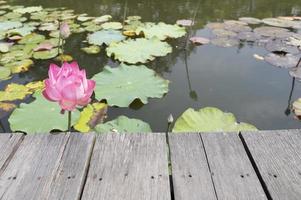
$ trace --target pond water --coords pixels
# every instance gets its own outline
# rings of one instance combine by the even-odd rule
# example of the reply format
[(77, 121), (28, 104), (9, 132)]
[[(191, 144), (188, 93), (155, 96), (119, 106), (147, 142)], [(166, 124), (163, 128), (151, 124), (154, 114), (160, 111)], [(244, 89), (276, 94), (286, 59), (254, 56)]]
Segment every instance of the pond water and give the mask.
[[(234, 113), (239, 121), (251, 123), (261, 130), (270, 129), (278, 129), (301, 128), (301, 123), (293, 118), (293, 114), (285, 115), (288, 104), (292, 87), (292, 79), (289, 75), (287, 70), (275, 67), (265, 62), (254, 59), (253, 54), (265, 55), (269, 53), (263, 48), (248, 44), (230, 48), (224, 48), (211, 45), (195, 46), (191, 44), (185, 52), (185, 37), (170, 42), (173, 46), (173, 52), (146, 65), (154, 70), (170, 81), (169, 91), (162, 99), (149, 99), (149, 103), (145, 105), (135, 104), (128, 108), (120, 108), (110, 107), (108, 113), (108, 120), (113, 119), (120, 115), (141, 119), (149, 123), (154, 132), (166, 131), (166, 119), (171, 112), (175, 119), (189, 107), (197, 109), (208, 106), (218, 107), (222, 110)], [(87, 0), (83, 1), (67, 0), (14, 0), (8, 3), (12, 5), (36, 6), (40, 5), (45, 8), (52, 7), (64, 7), (75, 10), (75, 13), (86, 13), (90, 16), (98, 16), (109, 14), (113, 16), (114, 21), (122, 21), (124, 16), (136, 15), (141, 16), (143, 21), (162, 22), (174, 24), (177, 19), (190, 19), (196, 14), (195, 19), (196, 23), (192, 28), (191, 35), (206, 36), (209, 32), (203, 27), (209, 22), (214, 22), (226, 19), (236, 19), (247, 16), (260, 18), (282, 16), (301, 15), (301, 0), (295, 0), (173, 0)], [(72, 55), (87, 71), (89, 78), (101, 71), (104, 65), (117, 66), (118, 62), (106, 57), (104, 51), (97, 55), (84, 54), (80, 49), (86, 34), (76, 34), (67, 40), (65, 52)], [(25, 83), (35, 80), (41, 80), (47, 77), (49, 61), (37, 61), (32, 69), (25, 73), (15, 75), (11, 80), (0, 82), (0, 89), (4, 88), (10, 82)], [(301, 97), (301, 83), (296, 81), (292, 95), (291, 101)], [(6, 132), (10, 131), (6, 115), (2, 120)]]

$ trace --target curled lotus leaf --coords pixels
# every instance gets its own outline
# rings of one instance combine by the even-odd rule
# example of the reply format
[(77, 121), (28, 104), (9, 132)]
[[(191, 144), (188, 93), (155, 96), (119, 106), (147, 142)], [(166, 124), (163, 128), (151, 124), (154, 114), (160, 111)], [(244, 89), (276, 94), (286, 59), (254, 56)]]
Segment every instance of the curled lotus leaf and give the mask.
[(159, 39), (155, 38), (147, 39), (143, 38), (139, 38), (135, 40), (131, 39), (117, 43), (111, 43), (107, 48), (106, 50), (109, 57), (114, 55), (115, 59), (119, 60), (119, 61), (133, 64), (138, 63), (145, 63), (147, 62), (155, 59), (155, 57), (164, 56), (172, 52), (172, 48), (168, 43), (160, 41)]
[(0, 101), (9, 101), (20, 100), (24, 99), (27, 95), (31, 94), (31, 92), (26, 86), (18, 84), (12, 83), (8, 85), (7, 85), (4, 91), (0, 91)]
[(103, 23), (101, 26), (101, 28), (106, 29), (114, 29), (115, 30), (122, 29), (123, 26), (122, 25), (120, 22), (105, 22), (107, 23)]
[[(68, 126), (68, 113), (62, 114), (60, 106), (55, 102), (51, 102), (46, 99), (38, 92), (34, 94), (35, 100), (29, 104), (21, 103), (19, 107), (14, 110), (8, 120), (10, 124), (12, 131), (21, 131), (25, 132), (29, 134), (37, 134), (50, 132), (50, 131), (55, 129), (58, 130), (66, 131)], [(75, 124), (79, 117), (79, 111), (76, 110), (72, 112), (71, 125)]]
[(291, 54), (282, 55), (278, 55), (273, 53), (270, 53), (264, 58), (266, 62), (270, 63), (272, 65), (283, 68), (292, 68), (296, 66), (299, 60), (299, 57), (296, 56)]
[(52, 48), (54, 49), (43, 51), (38, 51), (33, 53), (33, 58), (36, 59), (42, 59), (42, 60), (54, 58), (58, 55), (58, 48)]
[(108, 45), (112, 43), (113, 42), (119, 42), (125, 39), (126, 37), (122, 35), (123, 34), (119, 31), (115, 30), (102, 30), (93, 33), (89, 35), (88, 35), (87, 39), (89, 44), (95, 45), (99, 45), (100, 46), (104, 44)]
[(102, 72), (95, 75), (92, 79), (96, 81), (95, 97), (99, 100), (106, 99), (107, 103), (112, 106), (127, 107), (136, 99), (140, 99), (141, 102), (145, 104), (148, 102), (148, 98), (161, 98), (164, 94), (168, 92), (168, 81), (164, 79), (159, 76), (152, 70), (143, 65), (137, 66), (133, 65), (129, 66), (122, 63), (119, 67), (113, 68), (106, 66)]
[(93, 45), (92, 46), (81, 48), (81, 50), (88, 54), (98, 54), (101, 50), (99, 46)]
[(152, 132), (151, 128), (149, 124), (141, 120), (137, 119), (132, 119), (125, 116), (119, 116), (117, 119), (107, 122), (106, 123), (97, 125), (95, 128), (96, 133), (121, 133), (148, 133)]
[(238, 19), (240, 20), (238, 21), (246, 22), (244, 23), (255, 25), (263, 23), (261, 22), (263, 21), (257, 18), (249, 17), (242, 17)]
[(176, 121), (172, 132), (228, 132), (251, 131), (256, 131), (257, 129), (256, 127), (250, 124), (245, 123), (241, 122), (237, 122), (235, 116), (231, 113), (226, 113), (217, 108), (211, 107), (206, 107), (197, 111), (191, 108), (187, 109)]
[(184, 27), (181, 27), (177, 25), (166, 24), (162, 22), (157, 23), (159, 24), (151, 23), (146, 23), (142, 26), (137, 28), (136, 30), (136, 34), (138, 35), (141, 33), (143, 33), (146, 39), (147, 38), (151, 38), (156, 37), (161, 40), (164, 40), (168, 38), (178, 38), (183, 37), (186, 33), (186, 31)]
[(89, 104), (81, 111), (80, 116), (77, 122), (74, 126), (75, 129), (81, 132), (86, 133), (90, 131), (98, 124), (103, 123), (104, 118), (106, 118), (107, 109), (107, 105), (103, 103), (92, 103), (94, 104)]
[(236, 39), (229, 38), (225, 37), (221, 37), (221, 38), (212, 39), (211, 41), (211, 45), (212, 44), (216, 46), (223, 47), (232, 47), (237, 46), (239, 45), (239, 41)]

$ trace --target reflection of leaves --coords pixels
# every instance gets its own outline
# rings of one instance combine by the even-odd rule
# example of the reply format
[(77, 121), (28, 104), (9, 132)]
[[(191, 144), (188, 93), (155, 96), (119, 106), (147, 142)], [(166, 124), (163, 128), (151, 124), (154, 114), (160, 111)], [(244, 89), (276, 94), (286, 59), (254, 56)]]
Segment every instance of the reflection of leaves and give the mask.
[(94, 103), (92, 104), (88, 104), (83, 110), (80, 114), (80, 118), (79, 119), (75, 125), (74, 128), (79, 131), (84, 133), (88, 132), (92, 129), (98, 124), (103, 122), (104, 118), (106, 117), (107, 109), (107, 105), (103, 103)]
[[(28, 104), (22, 103), (19, 107), (14, 110), (9, 119), (10, 126), (13, 131), (23, 131), (29, 134), (44, 133), (50, 132), (52, 130), (56, 129), (64, 131), (67, 129), (68, 119), (67, 114), (61, 114), (61, 109), (59, 105), (55, 102), (50, 102), (45, 99), (40, 93), (36, 93), (35, 98), (36, 98), (33, 102)], [(79, 116), (79, 112), (77, 110), (72, 113), (72, 125), (76, 122)]]
[(207, 107), (196, 111), (191, 108), (187, 109), (177, 120), (173, 129), (173, 132), (200, 132), (198, 131), (207, 132), (227, 132), (236, 131), (234, 132), (245, 130), (258, 130), (253, 125), (245, 123), (237, 123), (235, 117), (232, 113), (225, 113), (217, 108), (211, 107)]
[(96, 82), (95, 96), (97, 100), (106, 99), (108, 104), (117, 106), (122, 107), (126, 107), (130, 105), (135, 99), (140, 99), (142, 103), (146, 104), (149, 97), (156, 98), (161, 98), (164, 94), (168, 92), (168, 81), (156, 75), (154, 71), (142, 65), (140, 66), (130, 66), (122, 64), (117, 68), (113, 68), (106, 66), (102, 72), (95, 75), (93, 78)]
[(122, 42), (117, 43), (113, 43), (106, 49), (108, 57), (114, 55), (115, 59), (117, 59), (122, 62), (125, 62), (133, 64), (138, 63), (145, 63), (149, 61), (149, 60), (153, 60), (158, 56), (164, 56), (172, 52), (172, 48), (171, 47), (168, 43), (164, 42), (161, 41), (156, 38), (148, 39), (143, 38), (139, 38), (135, 40), (130, 39)]
[(98, 133), (107, 133), (111, 132), (118, 133), (145, 133), (152, 132), (151, 128), (150, 128), (149, 124), (146, 123), (138, 119), (131, 119), (125, 116), (119, 116), (117, 119), (107, 122), (103, 124), (98, 125), (95, 127), (95, 131)]

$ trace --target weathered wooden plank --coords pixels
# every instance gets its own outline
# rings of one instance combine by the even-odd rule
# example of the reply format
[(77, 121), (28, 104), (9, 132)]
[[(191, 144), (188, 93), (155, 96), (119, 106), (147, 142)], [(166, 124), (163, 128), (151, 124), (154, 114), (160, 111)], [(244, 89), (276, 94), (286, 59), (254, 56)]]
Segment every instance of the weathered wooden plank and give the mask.
[(22, 141), (23, 135), (24, 134), (0, 134), (0, 176), (1, 174), (7, 165)]
[(201, 139), (199, 134), (195, 133), (191, 134), (178, 134), (170, 133), (169, 136), (172, 170), (172, 176), (174, 192), (175, 200), (217, 200), (211, 176), (203, 146)]
[(242, 133), (242, 136), (250, 152), (254, 161), (271, 197), (275, 200), (300, 200), (301, 196), (301, 130), (284, 130), (282, 131), (264, 131), (253, 133), (252, 132), (246, 133)]
[(82, 200), (143, 200), (171, 200), (170, 193), (167, 154), (167, 148), (164, 134), (159, 134), (154, 133), (150, 134), (104, 134), (97, 137), (90, 164), (89, 172), (83, 193)]
[(204, 133), (200, 135), (202, 137), (206, 153), (218, 199), (245, 200), (266, 200), (267, 198), (256, 174), (248, 157), (241, 141), (237, 133)]
[[(85, 138), (72, 134), (46, 135), (42, 135), (26, 136), (9, 164), (0, 177), (0, 200), (7, 200), (19, 199), (26, 200), (38, 200), (42, 199), (46, 200), (55, 199), (79, 199), (81, 189), (83, 182), (79, 179), (83, 179), (87, 164), (85, 161), (89, 158), (88, 153), (90, 150), (92, 143), (92, 139)], [(70, 180), (66, 180), (66, 176), (70, 176)], [(65, 192), (70, 192), (67, 194), (61, 194)], [(74, 172), (78, 169), (77, 173)]]

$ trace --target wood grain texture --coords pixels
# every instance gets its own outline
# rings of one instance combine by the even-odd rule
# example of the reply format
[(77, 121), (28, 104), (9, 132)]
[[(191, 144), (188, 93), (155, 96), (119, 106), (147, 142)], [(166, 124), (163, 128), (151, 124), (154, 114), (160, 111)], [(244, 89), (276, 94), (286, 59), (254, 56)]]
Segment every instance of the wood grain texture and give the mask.
[[(39, 135), (30, 135), (26, 136), (9, 164), (0, 177), (0, 200), (38, 200), (63, 199), (78, 199), (80, 195), (82, 183), (79, 179), (84, 177), (84, 172), (86, 169), (86, 163), (85, 159), (88, 159), (87, 153), (92, 144), (92, 140), (89, 138), (79, 137), (73, 134), (68, 134), (50, 135), (43, 134)], [(63, 180), (69, 176), (69, 172), (73, 178), (67, 181)], [(73, 167), (80, 170), (75, 175), (75, 169)], [(63, 195), (62, 192), (69, 192)]]
[(253, 133), (252, 132), (246, 133), (242, 133), (242, 136), (255, 162), (265, 184), (271, 196), (275, 200), (301, 200), (301, 134), (300, 130), (283, 130), (281, 131), (264, 131)]
[(23, 137), (23, 134), (0, 134), (0, 176), (2, 172), (3, 172), (13, 156), (14, 156), (14, 154), (17, 149), (22, 141)]
[(195, 133), (189, 134), (178, 134), (170, 133), (169, 138), (171, 158), (172, 168), (172, 176), (174, 191), (175, 200), (217, 200), (215, 193), (214, 188), (211, 177), (202, 142), (199, 134)]
[(212, 174), (212, 176), (218, 199), (241, 200), (266, 200), (267, 198), (256, 174), (248, 157), (241, 141), (237, 133), (204, 133), (200, 135), (202, 137), (209, 164)]
[(153, 133), (151, 134), (104, 134), (97, 137), (93, 152), (88, 175), (83, 194), (82, 200), (166, 200), (171, 200), (168, 171), (167, 152), (167, 148), (164, 134), (159, 134)]

